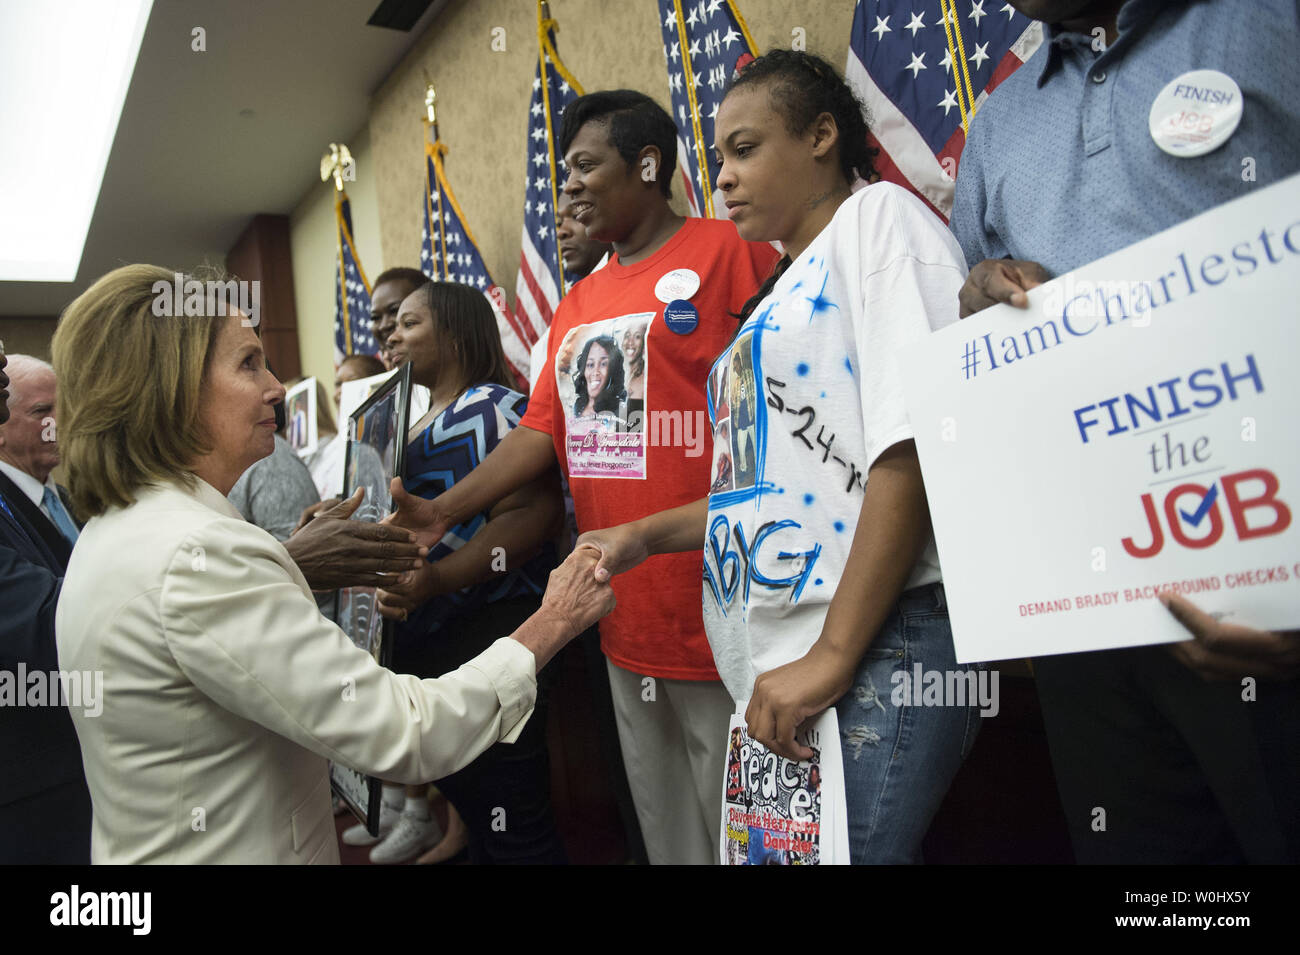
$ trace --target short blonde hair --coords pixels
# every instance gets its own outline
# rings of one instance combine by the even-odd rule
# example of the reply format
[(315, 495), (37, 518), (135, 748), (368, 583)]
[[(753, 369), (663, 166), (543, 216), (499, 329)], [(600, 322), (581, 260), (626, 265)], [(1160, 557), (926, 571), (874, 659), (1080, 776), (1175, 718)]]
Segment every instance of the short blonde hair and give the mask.
[(113, 507), (133, 504), (137, 490), (151, 483), (173, 481), (193, 487), (192, 461), (209, 450), (199, 424), (200, 394), (207, 363), (223, 323), (219, 318), (185, 315), (159, 316), (155, 310), (157, 282), (172, 287), (178, 273), (155, 266), (137, 264), (121, 267), (103, 276), (67, 307), (60, 318), (51, 344), (57, 381), (56, 414), (60, 450), (74, 509), (84, 521)]

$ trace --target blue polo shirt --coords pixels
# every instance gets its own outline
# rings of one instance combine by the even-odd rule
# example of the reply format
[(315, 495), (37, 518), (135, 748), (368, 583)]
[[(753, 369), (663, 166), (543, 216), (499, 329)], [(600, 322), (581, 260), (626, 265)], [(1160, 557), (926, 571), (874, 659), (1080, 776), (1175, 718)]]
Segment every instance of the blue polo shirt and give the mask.
[[(1129, 0), (1118, 13), (1118, 40), (1103, 52), (1093, 50), (1093, 37), (1048, 27), (1046, 39), (1031, 58), (995, 90), (974, 118), (960, 162), (951, 226), (971, 267), (983, 259), (1008, 257), (1039, 262), (1055, 277), (1300, 170), (1300, 10), (1295, 0)], [(1215, 151), (1195, 158), (1176, 158), (1160, 150), (1148, 131), (1149, 108), (1166, 83), (1193, 69), (1217, 69), (1232, 78), (1243, 92), (1243, 118), (1233, 135)]]

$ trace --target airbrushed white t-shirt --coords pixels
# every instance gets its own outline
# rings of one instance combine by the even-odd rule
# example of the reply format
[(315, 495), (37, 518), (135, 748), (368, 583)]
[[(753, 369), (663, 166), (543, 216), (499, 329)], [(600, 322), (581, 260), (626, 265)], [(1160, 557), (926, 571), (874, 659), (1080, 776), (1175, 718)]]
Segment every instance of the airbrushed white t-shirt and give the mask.
[[(896, 355), (901, 348), (958, 319), (958, 293), (967, 272), (960, 248), (943, 223), (914, 196), (891, 183), (876, 183), (844, 200), (831, 222), (785, 272), (714, 365), (708, 381), (709, 411), (714, 429), (714, 450), (704, 562), (704, 622), (719, 674), (735, 700), (749, 699), (757, 675), (804, 656), (817, 639), (850, 551), (871, 466), (890, 446), (912, 437)], [(906, 590), (942, 579), (932, 536), (905, 584)]]

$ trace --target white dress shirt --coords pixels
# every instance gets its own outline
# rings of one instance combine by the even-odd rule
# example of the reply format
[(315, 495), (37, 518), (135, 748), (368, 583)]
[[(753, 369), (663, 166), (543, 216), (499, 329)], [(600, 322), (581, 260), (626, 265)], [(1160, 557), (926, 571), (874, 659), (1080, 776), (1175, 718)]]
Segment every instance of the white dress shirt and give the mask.
[(280, 542), (245, 520), (217, 490), (198, 479), (192, 490), (169, 484), (142, 489), (135, 504), (90, 519), (73, 552), (57, 608), (56, 633), (61, 667), (103, 672), (102, 713), (70, 705), (93, 802), (92, 861), (96, 863), (337, 863), (338, 857), (327, 772), (327, 759), (385, 779), (412, 784), (434, 780), (462, 768), (493, 743), (515, 739), (532, 711), (536, 690), (534, 655), (515, 639), (503, 638), (456, 671), (427, 681), (383, 669), (319, 612), (304, 578)]
[(0, 471), (10, 478), (14, 483), (48, 519), (54, 520), (44, 503), (44, 491), (47, 486), (57, 495), (58, 488), (51, 475), (43, 484), (33, 476), (7, 462), (0, 460)]

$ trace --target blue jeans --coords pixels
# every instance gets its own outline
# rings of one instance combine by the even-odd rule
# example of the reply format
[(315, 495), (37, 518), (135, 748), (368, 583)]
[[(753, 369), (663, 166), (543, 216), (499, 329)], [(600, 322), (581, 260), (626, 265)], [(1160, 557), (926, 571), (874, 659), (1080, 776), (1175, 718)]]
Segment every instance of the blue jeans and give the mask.
[(977, 672), (974, 666), (957, 667), (943, 586), (933, 583), (904, 592), (860, 663), (850, 691), (836, 703), (844, 763), (850, 855), (853, 865), (921, 863), (921, 842), (956, 773), (973, 744), (980, 720), (978, 703), (969, 699), (965, 705), (895, 705), (895, 699), (909, 701), (913, 698), (896, 672), (913, 676), (918, 662), (925, 672)]

